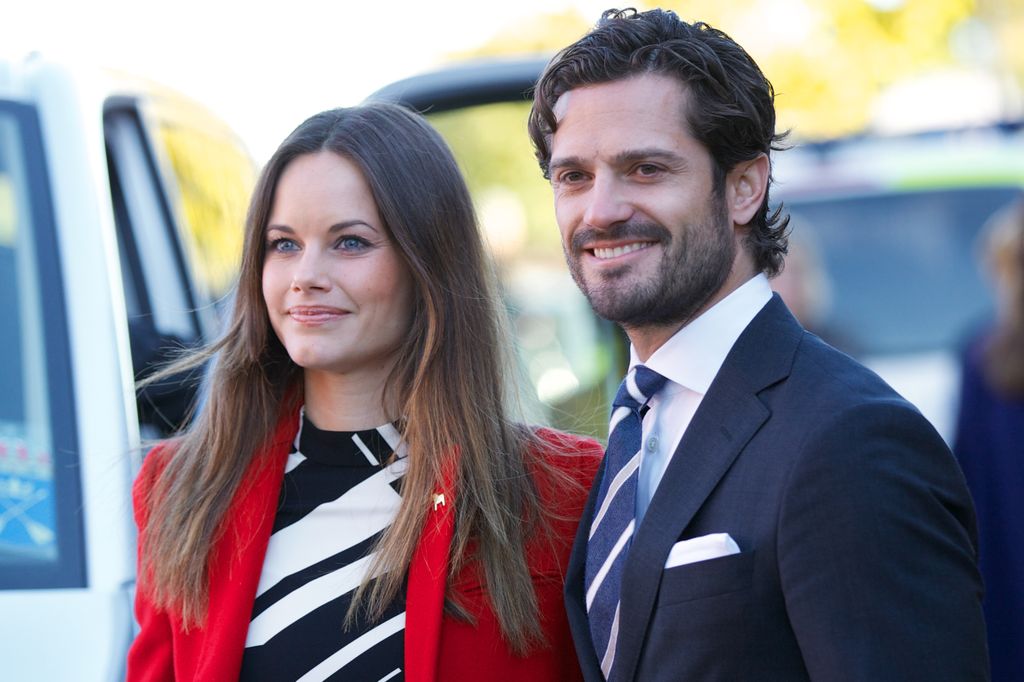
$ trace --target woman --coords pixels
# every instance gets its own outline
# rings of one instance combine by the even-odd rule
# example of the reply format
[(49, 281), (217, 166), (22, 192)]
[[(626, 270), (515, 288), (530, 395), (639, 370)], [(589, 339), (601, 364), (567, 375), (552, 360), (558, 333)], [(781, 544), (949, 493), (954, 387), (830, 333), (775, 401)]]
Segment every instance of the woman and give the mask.
[(473, 679), (560, 680), (580, 678), (562, 606), (562, 576), (584, 498), (601, 453), (597, 443), (556, 432), (521, 428), (510, 418), (496, 302), (468, 193), (446, 144), (422, 119), (393, 105), (375, 105), (320, 113), (300, 125), (273, 155), (259, 179), (249, 211), (236, 305), (229, 331), (214, 347), (184, 363), (195, 365), (217, 353), (209, 399), (188, 432), (148, 455), (135, 486), (134, 501), (140, 533), (139, 589), (136, 610), (141, 629), (128, 658), (128, 679), (248, 680), (267, 679)]
[(984, 607), (993, 680), (1024, 680), (1024, 560), (1024, 504), (1020, 495), (1024, 482), (1024, 199), (1019, 200), (995, 213), (981, 234), (984, 265), (995, 286), (995, 323), (971, 340), (962, 361), (960, 406), (953, 449), (962, 468), (977, 510), (979, 537), (979, 563), (985, 586)]

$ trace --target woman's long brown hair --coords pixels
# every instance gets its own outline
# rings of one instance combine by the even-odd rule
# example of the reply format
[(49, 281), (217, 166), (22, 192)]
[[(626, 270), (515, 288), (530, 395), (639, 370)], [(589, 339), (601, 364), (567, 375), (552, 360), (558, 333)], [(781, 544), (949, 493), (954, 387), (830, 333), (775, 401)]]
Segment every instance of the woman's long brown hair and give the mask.
[(507, 378), (511, 376), (493, 281), (469, 195), (455, 161), (441, 137), (421, 118), (394, 105), (374, 105), (323, 112), (302, 123), (282, 144), (261, 172), (248, 213), (240, 277), (229, 329), (219, 342), (165, 370), (166, 375), (213, 360), (210, 394), (192, 426), (172, 443), (170, 457), (146, 502), (150, 513), (143, 534), (140, 585), (155, 604), (179, 614), (186, 627), (203, 622), (208, 600), (208, 561), (227, 509), (254, 457), (268, 440), (289, 396), (301, 397), (302, 370), (292, 362), (270, 327), (261, 288), (266, 226), (281, 172), (295, 157), (327, 150), (354, 162), (363, 171), (390, 235), (415, 281), (416, 295), (412, 323), (386, 387), (386, 402), (400, 407), (409, 463), (402, 485), (402, 503), (395, 519), (378, 543), (374, 582), (363, 582), (352, 604), (376, 619), (399, 592), (425, 521), (431, 495), (448, 478), (453, 478), (458, 493), (449, 582), (475, 551), (489, 597), (507, 640), (516, 652), (525, 652), (541, 635), (536, 598), (525, 556), (527, 538), (545, 519), (532, 476), (545, 462), (530, 460), (532, 434), (509, 416)]

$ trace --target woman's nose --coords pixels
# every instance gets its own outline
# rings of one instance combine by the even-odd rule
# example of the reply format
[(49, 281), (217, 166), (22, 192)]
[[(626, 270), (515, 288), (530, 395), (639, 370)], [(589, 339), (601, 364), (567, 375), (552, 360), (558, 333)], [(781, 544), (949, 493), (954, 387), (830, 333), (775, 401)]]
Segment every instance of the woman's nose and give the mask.
[(297, 261), (292, 280), (291, 287), (294, 291), (313, 290), (325, 290), (330, 288), (330, 281), (322, 257), (311, 250), (306, 250)]

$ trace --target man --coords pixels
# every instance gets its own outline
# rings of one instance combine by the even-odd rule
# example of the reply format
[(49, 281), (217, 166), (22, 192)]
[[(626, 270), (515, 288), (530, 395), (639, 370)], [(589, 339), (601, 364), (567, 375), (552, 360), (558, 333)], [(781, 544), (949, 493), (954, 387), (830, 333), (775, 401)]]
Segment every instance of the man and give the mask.
[(587, 680), (974, 680), (988, 678), (973, 509), (961, 475), (945, 444), (922, 416), (875, 375), (802, 329), (766, 280), (782, 268), (787, 220), (768, 211), (771, 151), (778, 148), (772, 87), (750, 57), (728, 36), (704, 24), (687, 25), (670, 12), (608, 11), (594, 30), (553, 58), (536, 88), (529, 129), (542, 167), (554, 190), (556, 215), (571, 273), (599, 315), (621, 324), (632, 343), (630, 370), (616, 399), (606, 456), (580, 525), (567, 579), (566, 600), (576, 645)]

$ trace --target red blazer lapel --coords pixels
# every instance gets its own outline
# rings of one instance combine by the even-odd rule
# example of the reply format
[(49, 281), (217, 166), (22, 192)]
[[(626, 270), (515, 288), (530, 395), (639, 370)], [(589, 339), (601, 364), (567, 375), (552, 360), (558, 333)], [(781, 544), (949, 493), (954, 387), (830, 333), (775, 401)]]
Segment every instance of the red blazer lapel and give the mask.
[(406, 596), (405, 665), (406, 679), (412, 682), (432, 682), (436, 680), (445, 594), (449, 564), (450, 547), (454, 529), (453, 493), (450, 485), (433, 496), (421, 537), (409, 566)]
[(210, 568), (210, 595), (208, 619), (203, 627), (184, 635), (181, 653), (193, 660), (184, 668), (194, 670), (194, 679), (215, 682), (238, 678), (253, 604), (273, 524), (287, 457), (298, 427), (297, 414), (291, 413), (280, 421), (270, 443), (254, 459), (226, 515), (226, 524), (214, 548)]

